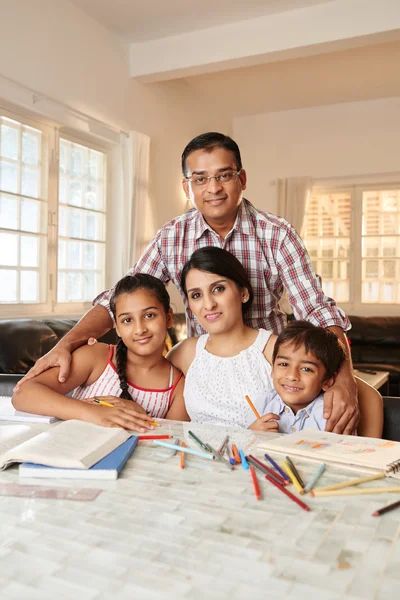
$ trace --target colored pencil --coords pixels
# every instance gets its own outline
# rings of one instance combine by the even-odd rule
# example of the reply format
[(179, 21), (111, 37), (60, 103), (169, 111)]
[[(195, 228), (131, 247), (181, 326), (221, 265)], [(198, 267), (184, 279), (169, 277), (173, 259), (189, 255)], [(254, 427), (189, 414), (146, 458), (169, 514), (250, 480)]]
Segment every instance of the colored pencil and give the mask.
[(304, 489), (304, 493), (307, 493), (311, 491), (320, 478), (324, 472), (326, 468), (326, 463), (322, 463), (315, 472), (311, 479), (307, 484)]
[(387, 493), (400, 493), (400, 488), (398, 485), (397, 487), (375, 488), (363, 488), (347, 489), (343, 489), (331, 491), (319, 491), (316, 489), (311, 491), (310, 494), (316, 497), (322, 497), (348, 495), (365, 495)]
[[(143, 441), (147, 440), (164, 439), (170, 439), (174, 436), (170, 435), (140, 435), (136, 437), (138, 437), (138, 440)], [(175, 439), (174, 442), (175, 444)]]
[(234, 468), (228, 460), (226, 459), (221, 455), (209, 444), (207, 444), (207, 445), (211, 452), (219, 462), (221, 462), (227, 465), (231, 471)]
[(289, 483), (290, 482), (290, 478), (288, 476), (272, 458), (268, 454), (264, 454), (265, 457), (279, 474)]
[(237, 448), (235, 444), (232, 444), (232, 450), (236, 463), (241, 463), (241, 461), (239, 453)]
[(242, 467), (245, 469), (249, 469), (249, 466), (246, 460), (244, 453), (242, 449), (241, 450), (240, 448), (239, 453), (241, 459)]
[(254, 489), (255, 495), (257, 500), (261, 500), (261, 495), (256, 473), (255, 469), (253, 465), (250, 465), (250, 471)]
[(255, 407), (253, 403), (248, 395), (245, 395), (245, 399), (246, 399), (251, 409), (255, 415), (258, 420), (260, 417), (260, 415)]
[[(173, 440), (172, 444), (177, 446), (181, 445), (181, 443), (178, 437), (177, 437)], [(177, 450), (172, 450), (171, 453), (171, 457), (174, 456), (176, 456), (177, 452)]]
[(376, 480), (385, 478), (385, 474), (384, 472), (373, 475), (346, 481), (339, 483), (319, 488), (317, 487), (318, 491), (332, 491), (354, 486)]
[(290, 467), (286, 461), (283, 461), (283, 467), (286, 472), (290, 478), (296, 489), (300, 494), (304, 493), (304, 489), (300, 484)]
[[(182, 470), (185, 466), (185, 455), (184, 451), (181, 451), (180, 458), (180, 467)], [(183, 450), (185, 447), (185, 443), (183, 442), (181, 442), (181, 446)]]
[(380, 509), (371, 514), (373, 515), (371, 516), (380, 516), (396, 508), (400, 507), (400, 500), (396, 502), (395, 502)]
[(168, 448), (168, 449), (172, 450), (172, 449), (203, 458), (207, 459), (214, 460), (214, 455), (210, 453), (201, 452), (197, 450), (186, 447), (182, 448), (181, 446), (177, 445), (169, 444), (163, 441), (159, 440), (153, 440), (153, 444)]
[(286, 461), (288, 464), (293, 473), (301, 487), (304, 489), (305, 486), (303, 481), (296, 468), (289, 456), (286, 456)]
[(223, 455), (225, 448), (229, 441), (229, 435), (226, 435), (221, 444), (218, 450), (218, 454), (221, 455)]
[(193, 432), (189, 430), (188, 433), (188, 434), (201, 448), (207, 452), (211, 452), (210, 451), (207, 445), (198, 438)]
[(280, 485), (275, 482), (270, 476), (266, 475), (265, 478), (276, 487), (302, 508), (307, 511), (311, 511), (310, 507), (303, 502), (299, 499), (283, 486)]
[(229, 447), (229, 444), (227, 444), (226, 449), (226, 451), (228, 455), (230, 464), (233, 465), (237, 464), (236, 463), (231, 447)]
[(245, 458), (250, 462), (257, 468), (265, 474), (270, 476), (275, 479), (278, 484), (282, 485), (287, 485), (290, 480), (286, 475), (287, 479), (284, 479), (277, 473), (264, 464), (252, 455)]
[(114, 407), (115, 405), (99, 399), (100, 398), (94, 397), (94, 402), (100, 405), (110, 407)]
[(161, 425), (157, 422), (153, 421), (154, 422), (150, 422), (150, 426), (151, 425), (155, 427), (159, 427)]

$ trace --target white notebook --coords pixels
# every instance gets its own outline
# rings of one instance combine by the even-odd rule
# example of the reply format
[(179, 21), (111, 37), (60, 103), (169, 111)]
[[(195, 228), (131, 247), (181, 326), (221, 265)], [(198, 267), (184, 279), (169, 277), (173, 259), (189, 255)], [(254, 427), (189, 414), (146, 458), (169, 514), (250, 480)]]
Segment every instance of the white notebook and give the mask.
[(65, 468), (88, 469), (124, 442), (132, 435), (128, 432), (120, 428), (108, 428), (76, 420), (69, 420), (53, 426), (46, 431), (38, 434), (32, 433), (31, 427), (23, 426), (0, 426), (0, 470), (15, 462), (26, 462), (55, 467)]
[(45, 423), (49, 424), (54, 422), (58, 420), (56, 417), (40, 415), (19, 411), (14, 408), (11, 401), (11, 397), (4, 396), (0, 396), (0, 421), (30, 422), (35, 423)]

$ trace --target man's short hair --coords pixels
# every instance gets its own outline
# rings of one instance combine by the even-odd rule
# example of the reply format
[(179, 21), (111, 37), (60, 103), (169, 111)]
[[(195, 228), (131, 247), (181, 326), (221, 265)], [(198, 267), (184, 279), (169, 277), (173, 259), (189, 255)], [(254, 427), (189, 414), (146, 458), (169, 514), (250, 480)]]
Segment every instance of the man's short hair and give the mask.
[(273, 353), (272, 362), (274, 364), (279, 351), (280, 346), (285, 343), (289, 343), (296, 351), (300, 346), (304, 345), (306, 352), (312, 354), (324, 365), (326, 372), (325, 379), (331, 378), (339, 369), (346, 357), (343, 345), (334, 333), (322, 327), (318, 327), (307, 321), (299, 320), (290, 322), (288, 326), (280, 333), (276, 341)]
[(181, 160), (183, 177), (187, 177), (186, 164), (186, 160), (189, 155), (196, 150), (204, 150), (210, 152), (219, 147), (229, 151), (233, 153), (235, 159), (236, 167), (238, 171), (242, 169), (242, 162), (239, 147), (233, 139), (226, 135), (216, 132), (209, 132), (200, 135), (191, 140), (184, 149)]

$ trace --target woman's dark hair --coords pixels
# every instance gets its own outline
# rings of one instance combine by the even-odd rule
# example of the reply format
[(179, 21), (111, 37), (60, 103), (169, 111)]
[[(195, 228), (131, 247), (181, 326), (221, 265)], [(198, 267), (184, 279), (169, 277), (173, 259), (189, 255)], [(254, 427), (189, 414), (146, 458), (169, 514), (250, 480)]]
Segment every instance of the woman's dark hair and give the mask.
[[(165, 286), (159, 279), (151, 275), (143, 273), (138, 273), (132, 276), (126, 276), (119, 281), (114, 288), (110, 300), (110, 307), (115, 320), (117, 319), (116, 310), (116, 301), (120, 295), (133, 293), (139, 290), (146, 290), (153, 294), (156, 299), (161, 303), (167, 315), (170, 308), (170, 298)], [(116, 349), (116, 354), (117, 372), (120, 382), (120, 386), (122, 391), (121, 398), (131, 400), (133, 400), (129, 392), (126, 374), (127, 347), (120, 337)]]
[(238, 259), (232, 254), (225, 250), (214, 246), (197, 249), (185, 264), (181, 274), (181, 286), (187, 298), (186, 278), (190, 270), (194, 269), (219, 275), (233, 281), (239, 289), (246, 288), (249, 293), (249, 299), (241, 305), (243, 314), (248, 310), (252, 303), (254, 298), (254, 292), (245, 269)]
[(204, 150), (211, 153), (216, 148), (222, 148), (233, 153), (236, 165), (238, 171), (242, 169), (242, 162), (239, 148), (236, 142), (228, 136), (217, 132), (209, 132), (200, 135), (191, 140), (187, 145), (184, 150), (181, 157), (182, 171), (184, 177), (187, 177), (186, 162), (187, 157), (193, 152), (197, 150)]
[(275, 343), (272, 360), (273, 365), (274, 364), (281, 345), (288, 342), (297, 350), (302, 345), (304, 345), (306, 352), (312, 354), (324, 365), (326, 372), (325, 379), (331, 378), (339, 369), (346, 357), (344, 349), (342, 344), (334, 333), (325, 328), (316, 326), (307, 321), (301, 320), (290, 321), (288, 326), (280, 333)]

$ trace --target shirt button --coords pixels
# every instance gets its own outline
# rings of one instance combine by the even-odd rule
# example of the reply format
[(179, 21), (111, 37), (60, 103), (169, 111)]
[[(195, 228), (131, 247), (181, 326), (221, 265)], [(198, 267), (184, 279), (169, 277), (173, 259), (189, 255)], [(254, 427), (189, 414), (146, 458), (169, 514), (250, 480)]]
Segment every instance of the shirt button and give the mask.
[(306, 413), (304, 416), (305, 420), (307, 418), (309, 418), (309, 414)]
[(296, 427), (294, 426), (292, 426), (291, 429), (293, 432), (296, 431)]
[(290, 411), (290, 410), (287, 406), (285, 409), (285, 413), (289, 413)]

